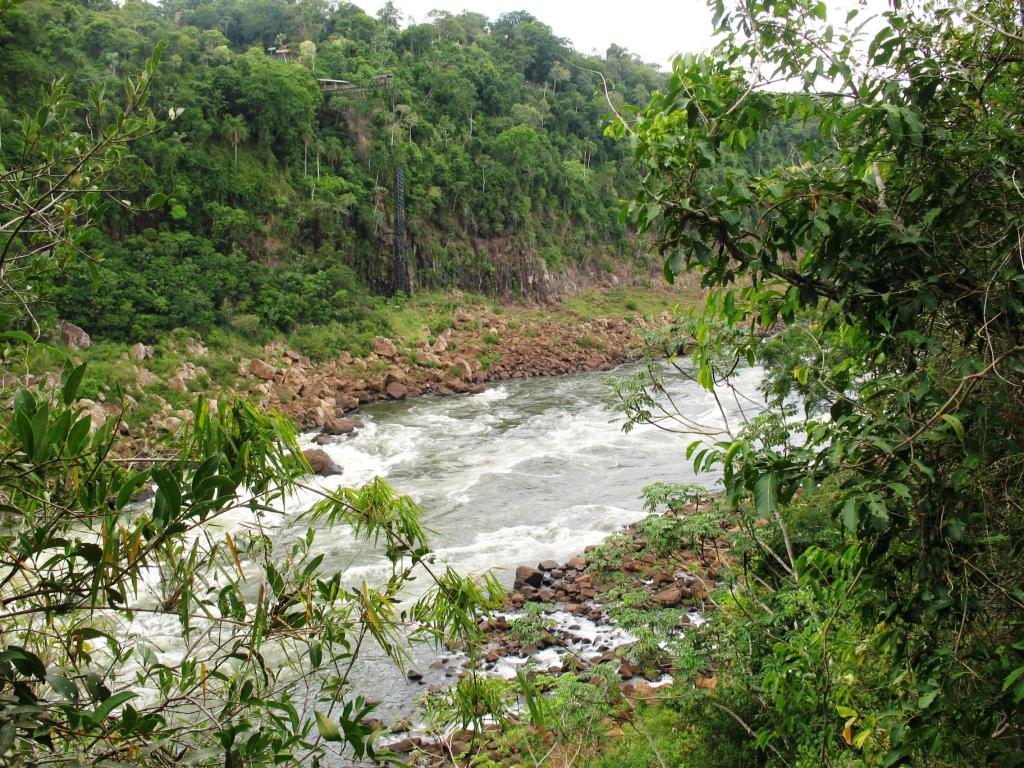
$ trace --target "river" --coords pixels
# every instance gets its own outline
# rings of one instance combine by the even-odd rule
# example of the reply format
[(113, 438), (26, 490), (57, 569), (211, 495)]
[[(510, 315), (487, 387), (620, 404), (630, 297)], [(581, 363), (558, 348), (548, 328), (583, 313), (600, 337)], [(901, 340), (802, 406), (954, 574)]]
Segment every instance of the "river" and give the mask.
[[(642, 489), (653, 482), (698, 482), (713, 488), (716, 476), (696, 477), (684, 453), (693, 436), (642, 425), (625, 434), (621, 415), (611, 410), (608, 377), (628, 375), (633, 369), (625, 367), (613, 372), (580, 373), (560, 377), (513, 380), (493, 385), (480, 394), (374, 404), (361, 410), (362, 429), (322, 447), (344, 469), (342, 476), (312, 480), (323, 489), (360, 485), (378, 476), (419, 503), (436, 557), (465, 575), (491, 572), (510, 587), (516, 566), (551, 559), (563, 562), (643, 516)], [(357, 692), (381, 703), (377, 714), (387, 722), (414, 714), (413, 702), (425, 685), (411, 682), (378, 650), (365, 648), (352, 677)], [(317, 536), (316, 546), (335, 567), (344, 566), (349, 584), (379, 581), (390, 569), (385, 557), (344, 529)], [(126, 632), (146, 639), (166, 663), (175, 663), (183, 649), (176, 616), (140, 613)], [(666, 390), (683, 415), (697, 422), (721, 426), (722, 412), (710, 393), (679, 376), (670, 376)], [(264, 522), (279, 551), (307, 527), (292, 523), (318, 496), (303, 490), (288, 499), (281, 516)], [(740, 369), (733, 382), (750, 400), (723, 398), (722, 407), (733, 428), (759, 408), (759, 369)], [(447, 683), (452, 679), (429, 669), (438, 651), (420, 645), (413, 649), (413, 664), (426, 673), (426, 682)], [(246, 513), (219, 519), (218, 528), (245, 524)], [(312, 446), (315, 435), (301, 437), (302, 447)], [(411, 593), (427, 587), (413, 583)]]
[[(363, 409), (364, 426), (358, 433), (323, 447), (344, 470), (343, 476), (322, 481), (322, 486), (358, 485), (378, 475), (421, 504), (437, 556), (465, 575), (491, 571), (509, 586), (516, 566), (551, 559), (563, 561), (643, 516), (642, 489), (653, 482), (697, 482), (714, 486), (715, 476), (696, 477), (684, 451), (692, 436), (669, 433), (652, 426), (639, 426), (627, 434), (622, 431), (622, 416), (609, 409), (608, 375), (627, 375), (629, 367), (615, 372), (590, 372), (559, 377), (513, 380), (492, 386), (481, 394), (377, 404)], [(369, 654), (355, 683), (361, 692), (382, 702), (382, 715), (406, 714), (411, 697), (422, 691), (379, 655)], [(373, 581), (388, 569), (385, 559), (347, 535), (333, 536), (326, 548), (332, 561), (351, 563), (349, 579)], [(711, 394), (678, 376), (670, 378), (669, 393), (683, 414), (699, 423), (722, 424), (721, 413)], [(733, 380), (739, 390), (755, 400), (760, 370), (740, 370)], [(750, 416), (751, 403), (722, 400), (730, 423), (739, 424), (741, 403)], [(415, 653), (416, 663), (425, 670), (436, 652), (422, 648)], [(291, 509), (299, 509), (308, 501), (298, 498)]]

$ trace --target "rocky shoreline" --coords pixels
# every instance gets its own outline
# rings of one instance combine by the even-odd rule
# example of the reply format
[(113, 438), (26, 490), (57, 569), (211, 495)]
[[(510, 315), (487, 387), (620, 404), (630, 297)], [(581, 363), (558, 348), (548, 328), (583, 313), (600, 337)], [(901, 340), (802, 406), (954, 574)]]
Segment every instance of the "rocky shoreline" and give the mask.
[(240, 361), (238, 374), (252, 381), (245, 391), (262, 405), (291, 416), (302, 429), (323, 429), (331, 435), (347, 431), (347, 426), (330, 423), (366, 403), (378, 400), (399, 400), (426, 395), (447, 395), (480, 392), (487, 382), (610, 369), (628, 359), (636, 342), (636, 324), (617, 317), (573, 324), (554, 321), (537, 321), (511, 327), (508, 318), (490, 313), (466, 312), (456, 312), (452, 326), (433, 336), (427, 328), (422, 329), (423, 337), (411, 346), (380, 335), (373, 340), (373, 353), (359, 359), (346, 354), (324, 364), (278, 346), (268, 346), (266, 358)]
[[(351, 414), (364, 404), (382, 400), (402, 400), (426, 395), (443, 396), (481, 392), (487, 383), (585, 371), (608, 370), (632, 358), (638, 345), (637, 331), (670, 323), (668, 313), (646, 319), (611, 317), (584, 321), (573, 318), (504, 314), (477, 307), (455, 311), (449, 326), (436, 332), (424, 326), (408, 340), (376, 336), (370, 354), (359, 358), (345, 352), (331, 360), (316, 361), (277, 342), (264, 346), (260, 357), (240, 358), (231, 383), (218, 382), (216, 397), (248, 397), (262, 408), (277, 411), (291, 418), (301, 431), (320, 430), (327, 438), (348, 433), (360, 427)], [(120, 453), (133, 456), (158, 454), (161, 436), (176, 433), (193, 418), (191, 410), (174, 407), (154, 391), (154, 383), (185, 394), (198, 390), (212, 365), (223, 366), (199, 339), (188, 338), (184, 351), (189, 357), (166, 381), (154, 376), (146, 367), (155, 353), (153, 348), (138, 343), (127, 353), (135, 381), (123, 403), (127, 418), (122, 418), (122, 404), (111, 399), (86, 400), (82, 403), (96, 427), (112, 418), (119, 421)], [(130, 417), (144, 399), (150, 414), (142, 423)]]
[[(677, 636), (704, 622), (705, 615), (716, 607), (710, 594), (731, 557), (723, 535), (695, 551), (688, 548), (659, 551), (647, 540), (641, 520), (612, 535), (604, 544), (590, 547), (565, 562), (550, 561), (521, 565), (501, 611), (480, 622), (486, 641), (476, 662), (478, 674), (506, 679), (515, 678), (518, 670), (531, 670), (551, 680), (567, 673), (584, 679), (600, 665), (619, 680), (616, 696), (627, 719), (634, 704), (656, 705), (664, 686), (679, 685), (714, 688), (718, 680), (710, 673), (684, 680), (673, 666), (670, 654), (643, 647), (635, 633), (617, 621), (616, 610), (622, 595), (629, 592), (634, 608), (665, 612), (673, 626), (668, 635)], [(500, 762), (499, 728), (477, 733), (462, 729), (436, 737), (409, 734), (385, 744), (386, 749), (413, 765), (434, 767), (470, 764), (471, 757), (487, 756)], [(463, 653), (439, 657), (425, 674), (413, 669), (409, 673), (410, 686), (438, 695), (466, 674), (471, 663)], [(371, 723), (383, 734), (408, 734), (409, 722), (389, 727), (375, 720)], [(690, 506), (672, 514), (688, 514), (696, 511)]]

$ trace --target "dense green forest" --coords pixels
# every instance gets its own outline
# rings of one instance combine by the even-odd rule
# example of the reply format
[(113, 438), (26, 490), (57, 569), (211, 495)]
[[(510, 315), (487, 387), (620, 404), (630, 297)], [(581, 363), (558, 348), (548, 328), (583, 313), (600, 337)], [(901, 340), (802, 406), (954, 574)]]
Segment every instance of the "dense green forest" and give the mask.
[[(1024, 765), (1024, 91), (1024, 14), (1019, 0), (892, 0), (886, 14), (863, 26), (855, 2), (844, 26), (821, 0), (708, 0), (718, 42), (707, 54), (679, 56), (665, 78), (618, 50), (599, 61), (572, 54), (541, 24), (525, 17), (446, 16), (401, 31), (390, 4), (376, 20), (350, 7), (266, 2), (105, 6), (0, 0), (4, 111), (0, 181), (0, 498), (0, 761), (9, 765), (314, 766), (375, 760), (382, 725), (353, 686), (354, 660), (373, 642), (401, 666), (410, 638), (465, 654), (465, 674), (426, 698), (425, 713), (440, 732), (477, 727), (437, 764), (622, 768), (929, 768)], [(60, 315), (122, 339), (245, 321), (277, 327), (360, 318), (389, 283), (390, 178), (400, 163), (408, 171), (410, 243), (418, 283), (526, 293), (525, 257), (554, 272), (609, 257), (629, 261), (632, 237), (650, 236), (663, 254), (666, 280), (698, 274), (705, 300), (667, 323), (644, 326), (650, 357), (611, 383), (626, 429), (656, 425), (683, 433), (675, 454), (703, 481), (721, 478), (720, 494), (669, 477), (646, 488), (648, 518), (560, 567), (525, 568), (585, 578), (587, 609), (630, 630), (637, 642), (553, 669), (521, 666), (509, 680), (482, 672), (503, 594), (494, 578), (462, 575), (435, 558), (416, 503), (376, 478), (359, 488), (313, 487), (292, 424), (246, 399), (202, 397), (152, 454), (124, 455), (120, 416), (94, 424), (81, 360), (24, 382), (48, 326)], [(317, 538), (345, 535), (378, 547), (386, 564), (376, 585), (350, 582), (349, 564), (316, 551)], [(543, 645), (554, 600), (522, 585), (507, 635)], [(124, 629), (149, 615), (185, 642), (181, 656), (161, 655)], [(394, 90), (324, 96), (318, 74), (363, 83), (391, 72)], [(697, 386), (710, 426), (692, 421), (671, 392), (674, 378)], [(635, 110), (620, 109), (602, 138), (602, 73)], [(302, 490), (311, 505), (281, 522), (280, 505)], [(757, 375), (760, 400), (737, 390), (737, 372)], [(625, 192), (634, 233), (615, 218), (615, 198)], [(626, 662), (660, 685), (623, 681)], [(415, 576), (430, 586), (413, 602), (404, 590)], [(722, 403), (732, 400), (741, 416), (730, 423)]]
[[(10, 9), (0, 20), (0, 159), (10, 167), (22, 153), (14, 126), (39, 106), (42, 92), (58, 77), (67, 77), (71, 93), (86, 104), (96, 88), (117, 95), (125, 75), (137, 69), (161, 41), (167, 46), (152, 86), (152, 105), (159, 118), (175, 118), (135, 143), (133, 160), (111, 183), (112, 206), (101, 228), (84, 235), (76, 245), (88, 260), (43, 291), (51, 319), (66, 319), (111, 339), (145, 340), (182, 325), (200, 331), (237, 319), (284, 331), (306, 324), (358, 323), (368, 312), (369, 294), (389, 294), (394, 287), (392, 254), (395, 167), (405, 170), (408, 258), (417, 288), (457, 287), (490, 294), (542, 297), (558, 289), (558, 275), (583, 272), (598, 276), (645, 253), (620, 218), (620, 200), (629, 194), (628, 148), (603, 136), (603, 122), (611, 104), (644, 103), (665, 76), (615, 45), (602, 57), (581, 56), (528, 13), (510, 13), (492, 21), (475, 13), (434, 13), (430, 22), (399, 29), (399, 13), (389, 4), (374, 19), (353, 5), (310, 0), (169, 0), (160, 4), (130, 2), (29, 2)], [(322, 92), (317, 77), (378, 86), (386, 74), (385, 87)], [(166, 198), (156, 208), (139, 209), (154, 193)]]

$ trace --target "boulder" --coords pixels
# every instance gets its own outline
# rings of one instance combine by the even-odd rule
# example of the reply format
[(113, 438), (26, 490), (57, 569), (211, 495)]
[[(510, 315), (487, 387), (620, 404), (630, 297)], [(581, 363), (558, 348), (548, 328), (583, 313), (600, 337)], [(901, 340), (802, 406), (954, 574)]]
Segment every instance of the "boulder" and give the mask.
[(158, 377), (147, 369), (142, 367), (136, 367), (135, 372), (136, 382), (139, 387), (148, 387), (160, 381), (159, 377)]
[(396, 345), (388, 338), (381, 336), (376, 336), (373, 341), (372, 348), (374, 353), (382, 357), (393, 358), (397, 356), (398, 352)]
[(679, 604), (683, 597), (682, 590), (676, 586), (671, 586), (661, 590), (655, 594), (654, 599), (660, 606), (667, 607), (671, 607)]
[(186, 353), (194, 357), (204, 356), (208, 353), (208, 349), (202, 341), (189, 337), (186, 341)]
[(269, 380), (273, 379), (275, 372), (275, 368), (267, 363), (260, 359), (256, 358), (251, 361), (248, 367), (250, 374), (257, 377), (265, 380)]
[(543, 574), (539, 569), (524, 565), (517, 568), (514, 583), (514, 589), (519, 590), (523, 587), (539, 588), (543, 582)]
[(180, 418), (173, 416), (168, 416), (154, 423), (155, 428), (161, 429), (172, 434), (177, 433), (182, 426), (183, 422)]
[(396, 400), (404, 399), (407, 395), (408, 391), (405, 385), (397, 381), (393, 381), (387, 385), (386, 390), (389, 397)]
[(457, 358), (453, 363), (452, 368), (453, 368), (452, 372), (458, 375), (462, 379), (472, 379), (473, 373), (473, 369), (470, 363), (463, 358)]
[(351, 395), (345, 394), (335, 395), (336, 408), (342, 412), (354, 410), (359, 407), (359, 399)]
[(409, 753), (423, 745), (423, 741), (420, 737), (412, 736), (389, 744), (383, 745), (385, 749), (392, 752), (405, 754)]
[(552, 560), (546, 560), (539, 563), (538, 569), (542, 571), (551, 571), (555, 570), (559, 568), (559, 562)]
[(323, 425), (323, 432), (329, 435), (339, 435), (352, 433), (356, 428), (356, 423), (349, 419), (339, 418), (328, 418)]
[(61, 326), (61, 334), (63, 343), (70, 348), (84, 350), (88, 349), (91, 345), (91, 339), (88, 333), (78, 326), (64, 321)]
[(138, 361), (142, 361), (153, 357), (155, 352), (153, 347), (144, 344), (140, 342), (134, 345), (130, 349), (130, 353), (133, 358)]
[(342, 469), (326, 452), (321, 449), (305, 449), (303, 454), (315, 474), (324, 477), (334, 476), (342, 474)]

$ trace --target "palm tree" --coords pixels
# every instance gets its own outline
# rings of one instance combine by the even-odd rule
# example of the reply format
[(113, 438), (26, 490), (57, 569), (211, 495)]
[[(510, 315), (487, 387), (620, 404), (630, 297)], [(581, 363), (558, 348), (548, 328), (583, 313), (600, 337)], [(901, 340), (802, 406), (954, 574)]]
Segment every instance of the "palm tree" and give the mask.
[(240, 115), (226, 115), (223, 120), (222, 130), (225, 137), (232, 146), (234, 154), (234, 163), (237, 167), (238, 154), (237, 150), (238, 144), (246, 140), (249, 135), (249, 130), (244, 118)]
[(301, 139), (304, 148), (303, 159), (303, 176), (304, 178), (308, 176), (308, 150), (310, 145), (314, 143), (315, 138), (309, 129), (303, 132)]
[(336, 165), (344, 156), (344, 146), (340, 140), (333, 136), (328, 136), (323, 143), (323, 154), (324, 158), (329, 164), (332, 171), (336, 169)]

